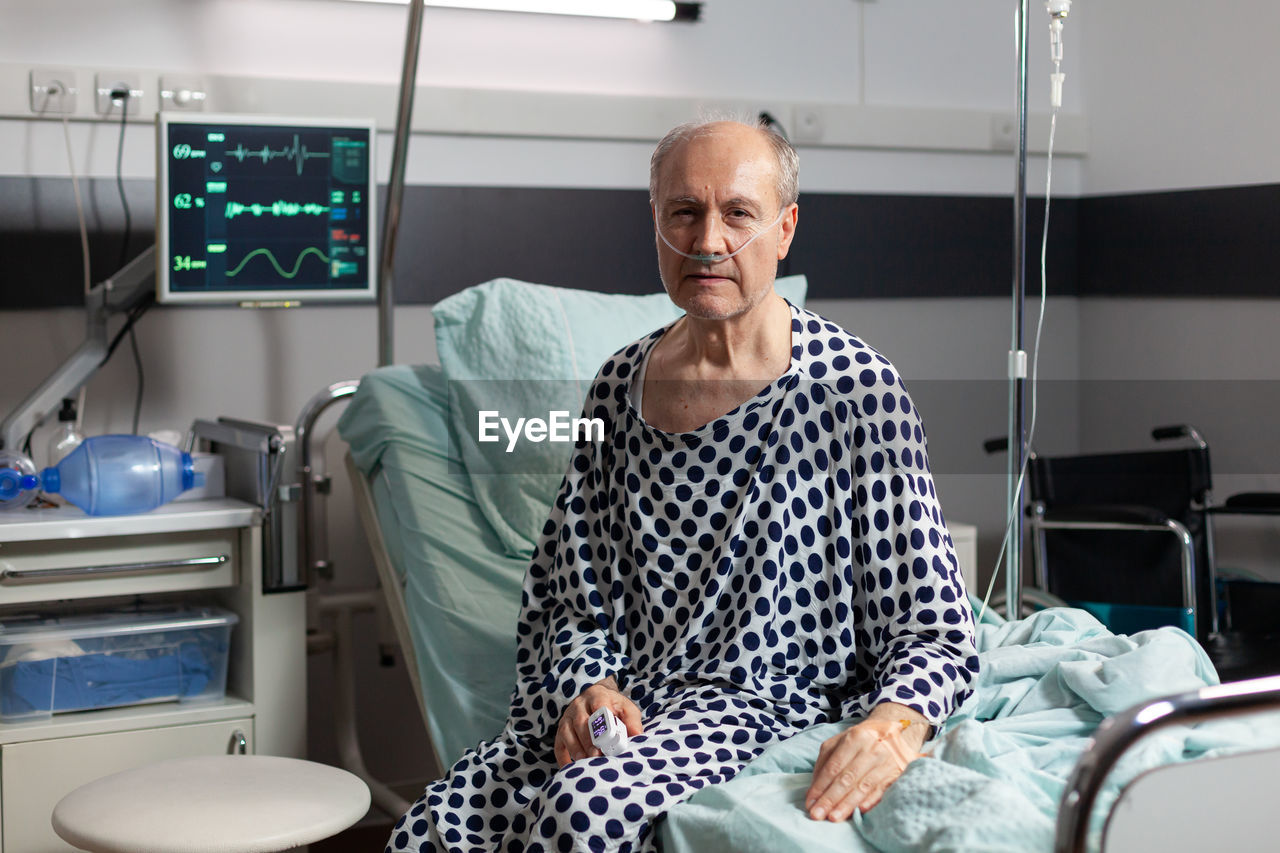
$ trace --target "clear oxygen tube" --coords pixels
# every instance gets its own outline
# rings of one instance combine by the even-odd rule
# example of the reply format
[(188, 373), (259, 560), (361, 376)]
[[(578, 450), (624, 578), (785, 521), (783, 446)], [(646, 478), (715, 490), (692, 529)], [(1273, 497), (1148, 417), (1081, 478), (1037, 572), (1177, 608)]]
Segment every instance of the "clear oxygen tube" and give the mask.
[[(721, 253), (692, 253), (681, 250), (668, 237), (666, 231), (671, 231), (678, 241), (685, 242), (683, 232), (697, 229), (693, 221), (696, 217), (692, 214), (686, 215), (680, 212), (662, 216), (662, 220), (655, 225), (658, 236), (666, 246), (679, 255), (708, 266), (730, 259), (745, 249), (759, 237), (780, 225), (790, 206), (783, 207), (772, 222), (761, 226), (760, 220), (745, 213), (735, 221), (733, 212), (723, 219), (721, 229), (727, 252)], [(689, 245), (693, 244), (694, 237), (689, 238)]]

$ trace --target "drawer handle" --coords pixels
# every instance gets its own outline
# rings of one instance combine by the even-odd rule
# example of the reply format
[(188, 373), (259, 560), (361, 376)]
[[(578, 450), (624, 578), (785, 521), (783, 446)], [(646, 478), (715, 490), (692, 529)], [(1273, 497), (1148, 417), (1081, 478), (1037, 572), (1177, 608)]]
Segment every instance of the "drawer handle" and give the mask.
[(94, 579), (176, 572), (188, 572), (214, 569), (227, 564), (231, 558), (227, 555), (152, 562), (130, 563), (109, 565), (20, 570), (6, 568), (0, 571), (0, 585), (16, 585), (87, 579)]
[(237, 755), (247, 755), (247, 739), (244, 732), (239, 729), (235, 729), (232, 733), (228, 747), (228, 754)]

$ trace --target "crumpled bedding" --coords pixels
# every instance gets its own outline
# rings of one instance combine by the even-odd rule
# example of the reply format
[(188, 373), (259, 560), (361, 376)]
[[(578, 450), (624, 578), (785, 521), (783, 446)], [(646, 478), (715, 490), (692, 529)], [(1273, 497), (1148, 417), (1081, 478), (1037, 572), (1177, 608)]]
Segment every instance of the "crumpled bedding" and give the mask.
[[(1019, 851), (1051, 851), (1059, 800), (1066, 782), (1093, 730), (1104, 717), (1149, 699), (1218, 683), (1217, 675), (1201, 647), (1180, 629), (1164, 628), (1128, 636), (1112, 634), (1082, 609), (1054, 608), (1016, 622), (985, 618), (978, 636), (982, 669), (976, 691), (925, 750), (930, 757), (913, 762), (874, 809), (842, 823), (810, 821), (802, 807), (820, 744), (849, 723), (820, 725), (764, 752), (729, 783), (704, 790), (672, 810), (659, 830), (666, 853), (702, 853), (707, 850), (766, 851), (914, 851)], [(1128, 752), (1108, 778), (1094, 818), (1094, 837), (1101, 831), (1101, 817), (1125, 785), (1143, 771), (1169, 763), (1280, 744), (1280, 720), (1258, 716), (1194, 726), (1172, 726), (1149, 736)]]

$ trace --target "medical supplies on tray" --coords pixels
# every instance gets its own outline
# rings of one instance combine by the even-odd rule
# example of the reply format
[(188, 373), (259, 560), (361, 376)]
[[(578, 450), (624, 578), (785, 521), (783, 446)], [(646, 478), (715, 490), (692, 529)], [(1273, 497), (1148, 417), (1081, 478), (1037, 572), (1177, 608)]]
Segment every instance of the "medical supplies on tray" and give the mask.
[(225, 694), (228, 655), (231, 629), (238, 621), (236, 614), (216, 608), (148, 608), (69, 616), (19, 615), (0, 619), (0, 722), (47, 718), (57, 713), (163, 701), (207, 701), (221, 699)]

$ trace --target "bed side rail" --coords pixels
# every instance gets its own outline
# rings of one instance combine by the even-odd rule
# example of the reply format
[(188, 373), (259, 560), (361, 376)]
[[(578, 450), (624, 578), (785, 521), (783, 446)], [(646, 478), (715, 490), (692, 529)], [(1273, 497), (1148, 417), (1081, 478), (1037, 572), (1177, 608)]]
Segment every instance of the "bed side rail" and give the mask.
[(1092, 809), (1106, 777), (1123, 753), (1143, 737), (1169, 725), (1193, 723), (1246, 713), (1280, 708), (1280, 675), (1276, 675), (1207, 687), (1146, 702), (1104, 720), (1079, 759), (1064, 791), (1057, 823), (1054, 849), (1056, 853), (1084, 853)]
[(327, 534), (319, 506), (318, 495), (327, 495), (330, 487), (330, 477), (315, 475), (313, 460), (314, 452), (313, 445), (316, 423), (322, 413), (335, 404), (355, 394), (359, 386), (359, 380), (343, 380), (332, 384), (313, 395), (305, 405), (298, 418), (294, 433), (299, 448), (298, 485), (296, 498), (300, 501), (298, 529), (298, 573), (304, 587), (315, 573), (323, 577), (331, 577), (332, 568), (328, 560)]

